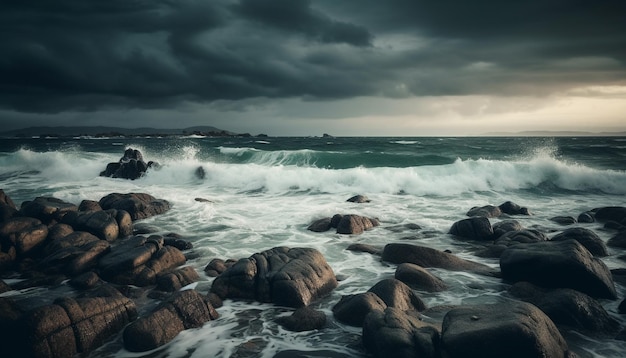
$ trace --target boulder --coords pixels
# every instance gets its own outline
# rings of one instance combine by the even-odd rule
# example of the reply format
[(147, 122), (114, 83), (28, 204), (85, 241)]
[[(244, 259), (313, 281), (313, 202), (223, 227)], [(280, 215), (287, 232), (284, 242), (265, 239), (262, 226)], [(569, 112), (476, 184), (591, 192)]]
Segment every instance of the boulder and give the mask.
[(99, 211), (103, 210), (100, 206), (98, 202), (93, 200), (82, 200), (78, 207), (78, 211), (84, 212), (85, 211)]
[(150, 240), (141, 236), (137, 236), (126, 240), (112, 248), (111, 252), (106, 255), (99, 261), (98, 268), (102, 276), (106, 279), (112, 278), (124, 272), (133, 270), (147, 263), (158, 250), (162, 248), (162, 244), (155, 240)]
[(500, 265), (503, 279), (513, 283), (521, 281), (527, 281), (542, 287), (551, 288), (571, 288), (587, 294), (593, 297), (615, 299), (616, 295), (615, 286), (610, 272), (605, 264), (600, 259), (596, 258), (585, 248), (575, 240), (556, 242), (540, 242), (528, 244), (519, 244), (511, 246), (505, 250), (500, 258)]
[(551, 238), (551, 241), (563, 241), (573, 239), (577, 241), (581, 244), (595, 256), (598, 257), (604, 257), (609, 255), (608, 250), (603, 240), (596, 234), (592, 231), (584, 228), (577, 227), (567, 229)]
[(51, 242), (44, 249), (45, 257), (39, 262), (38, 266), (40, 270), (50, 273), (63, 273), (74, 276), (92, 269), (96, 267), (99, 259), (110, 251), (110, 244), (106, 241), (100, 239), (89, 233), (80, 231), (76, 231), (64, 237)]
[(124, 347), (131, 352), (143, 352), (157, 348), (169, 342), (182, 331), (187, 329), (198, 328), (208, 321), (217, 319), (219, 316), (209, 301), (194, 290), (187, 290), (174, 293), (165, 301), (158, 306), (149, 314), (136, 320), (125, 328), (123, 335)]
[(378, 220), (357, 215), (343, 215), (341, 219), (337, 225), (337, 234), (359, 234), (374, 227), (379, 226)]
[(430, 292), (438, 292), (446, 290), (447, 288), (446, 284), (439, 278), (435, 276), (420, 266), (410, 263), (405, 263), (398, 265), (398, 266), (395, 272), (395, 278), (403, 282), (414, 289)]
[(508, 201), (498, 206), (500, 207), (501, 212), (510, 215), (530, 215), (528, 208), (519, 206), (519, 205), (510, 201)]
[(47, 237), (48, 241), (53, 242), (66, 236), (74, 232), (74, 228), (72, 226), (65, 224), (61, 223), (57, 223), (49, 228)]
[[(135, 270), (131, 283), (138, 286), (147, 286), (156, 284), (157, 275), (171, 270), (186, 263), (186, 259), (183, 253), (175, 247), (169, 246), (165, 246), (156, 252), (144, 266), (139, 270)], [(184, 280), (189, 278), (182, 278)]]
[(363, 195), (355, 195), (347, 200), (347, 202), (358, 203), (367, 203), (371, 202), (371, 200), (365, 196)]
[(100, 173), (101, 176), (134, 180), (143, 176), (149, 167), (154, 163), (150, 162), (146, 163), (143, 159), (143, 156), (139, 150), (128, 148), (118, 162), (112, 162), (107, 165), (105, 170)]
[(26, 201), (21, 204), (20, 213), (23, 216), (36, 218), (47, 224), (53, 221), (60, 221), (68, 212), (77, 211), (78, 207), (71, 203), (66, 202), (60, 199), (52, 197), (38, 197), (31, 201)]
[(588, 335), (597, 336), (603, 335), (613, 337), (618, 333), (620, 326), (619, 322), (613, 318), (607, 313), (599, 302), (585, 294), (571, 289), (544, 289), (527, 282), (518, 282), (509, 289), (509, 293), (522, 300), (533, 304), (543, 311), (556, 325), (574, 329), (583, 332)]
[(604, 207), (593, 210), (595, 211), (595, 219), (600, 222), (606, 222), (610, 221), (621, 222), (626, 218), (626, 207), (620, 207), (614, 206), (616, 207)]
[(171, 234), (167, 234), (164, 238), (164, 245), (168, 246), (172, 246), (182, 251), (189, 250), (193, 248), (193, 244), (189, 241), (185, 240), (178, 236), (174, 234), (170, 233)]
[(553, 323), (540, 309), (528, 303), (515, 301), (506, 303), (487, 305), (465, 306), (453, 309), (445, 315), (442, 326), (441, 341), (441, 352), (443, 357), (453, 358), (458, 357), (517, 357), (521, 358), (530, 357), (565, 357), (569, 355), (567, 343)]
[(385, 357), (412, 358), (416, 357), (433, 358), (440, 357), (440, 335), (437, 329), (424, 323), (416, 316), (395, 308), (388, 308), (383, 311), (372, 311), (366, 317), (363, 324), (363, 330), (362, 341), (367, 351), (375, 357)]
[(200, 278), (198, 274), (194, 268), (190, 266), (188, 266), (169, 272), (163, 273), (158, 275), (156, 281), (158, 290), (169, 292), (178, 291), (183, 287), (195, 282), (197, 282)]
[(157, 199), (150, 195), (145, 193), (130, 193), (128, 194), (112, 193), (102, 198), (99, 202), (100, 206), (105, 210), (112, 209), (123, 210), (129, 213), (133, 221), (146, 218), (164, 213), (170, 209), (170, 205), (168, 201), (160, 199)]
[(300, 332), (321, 329), (326, 325), (326, 315), (324, 312), (315, 310), (307, 306), (296, 309), (292, 315), (285, 317), (281, 317), (276, 320), (282, 326), (288, 330), (296, 332)]
[(28, 217), (14, 217), (0, 224), (0, 244), (4, 252), (8, 252), (10, 247), (14, 247), (17, 255), (23, 255), (36, 248), (41, 246), (44, 242), (48, 234), (48, 227), (42, 223), (39, 219)]
[(296, 308), (309, 305), (313, 301), (331, 292), (338, 284), (334, 273), (320, 252), (311, 248), (297, 248), (278, 247), (253, 255), (249, 258), (240, 260), (230, 267), (214, 280), (210, 291), (223, 298), (231, 298), (252, 299), (262, 302), (272, 302), (276, 304)]
[(468, 239), (475, 240), (493, 240), (494, 232), (489, 220), (487, 217), (480, 217), (476, 216), (458, 221), (453, 224), (449, 232), (449, 234)]
[(513, 244), (520, 243), (532, 243), (536, 242), (547, 241), (548, 237), (540, 231), (533, 229), (523, 229), (516, 231), (510, 231), (503, 234), (494, 242), (497, 244), (503, 244), (509, 246)]
[(524, 230), (522, 226), (518, 221), (514, 220), (504, 220), (493, 224), (493, 237), (496, 238), (502, 237), (501, 236), (506, 233)]
[(473, 217), (495, 218), (500, 216), (503, 213), (499, 207), (491, 205), (487, 205), (482, 207), (474, 207), (469, 210), (466, 214), (466, 216)]
[(325, 232), (331, 229), (331, 218), (324, 218), (316, 220), (307, 227), (307, 230), (315, 232)]
[(626, 249), (626, 231), (623, 231), (618, 233), (612, 237), (607, 241), (607, 246), (618, 248)]
[(14, 209), (18, 209), (17, 208), (12, 199), (5, 193), (3, 189), (0, 189), (0, 203), (1, 205), (5, 205)]
[(594, 223), (595, 221), (595, 213), (591, 212), (583, 212), (577, 217), (577, 221), (580, 223)]
[(1, 203), (0, 204), (0, 223), (5, 221), (18, 215), (18, 213), (19, 213), (17, 209), (8, 205)]
[(207, 265), (204, 269), (204, 271), (208, 276), (213, 277), (219, 276), (221, 274), (229, 267), (233, 265), (237, 261), (230, 259), (225, 261), (218, 258), (213, 258)]
[(342, 296), (339, 302), (333, 306), (332, 311), (335, 318), (339, 321), (352, 326), (361, 327), (366, 317), (370, 312), (377, 311), (383, 311), (388, 307), (379, 296), (372, 292), (362, 293)]
[(111, 242), (115, 240), (119, 237), (119, 227), (115, 217), (117, 213), (115, 210), (111, 212), (101, 210), (99, 211), (86, 211), (69, 213), (63, 218), (63, 222), (71, 226), (78, 231), (85, 231), (91, 233), (101, 239), (107, 241)]
[(68, 283), (73, 287), (80, 290), (84, 290), (89, 289), (95, 287), (102, 282), (99, 276), (93, 271), (89, 271), (82, 274), (73, 278)]
[(367, 291), (374, 293), (383, 300), (387, 307), (391, 307), (406, 311), (412, 310), (417, 311), (422, 311), (426, 309), (426, 306), (419, 296), (409, 287), (401, 281), (394, 278), (389, 278), (380, 281)]
[(441, 268), (454, 271), (469, 271), (491, 275), (495, 274), (491, 268), (485, 265), (471, 261), (462, 259), (452, 254), (426, 247), (408, 244), (395, 243), (385, 245), (382, 255), (382, 260), (388, 262), (397, 264), (406, 263), (411, 263), (426, 268), (432, 267), (435, 268)]
[(558, 224), (563, 225), (571, 225), (577, 223), (576, 218), (575, 218), (571, 216), (558, 216), (550, 218), (550, 220)]

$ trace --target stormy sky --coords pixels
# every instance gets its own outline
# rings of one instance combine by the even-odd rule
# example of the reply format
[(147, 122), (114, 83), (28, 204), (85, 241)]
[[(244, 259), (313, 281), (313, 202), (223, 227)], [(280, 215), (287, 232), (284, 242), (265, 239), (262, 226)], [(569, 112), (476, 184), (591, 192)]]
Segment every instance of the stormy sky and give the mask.
[(105, 125), (109, 126), (179, 128), (198, 125), (210, 125), (237, 132), (266, 133), (273, 135), (318, 135), (325, 132), (340, 135), (461, 135), (500, 131), (547, 130), (626, 131), (626, 2), (622, 0), (531, 0), (527, 1), (447, 0), (85, 0), (0, 0), (0, 131), (35, 125)]

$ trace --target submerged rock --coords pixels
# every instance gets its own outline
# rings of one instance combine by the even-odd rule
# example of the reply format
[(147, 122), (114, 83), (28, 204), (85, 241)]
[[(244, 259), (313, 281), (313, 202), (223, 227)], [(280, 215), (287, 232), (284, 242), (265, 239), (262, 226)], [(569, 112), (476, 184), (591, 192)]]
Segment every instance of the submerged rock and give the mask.
[(305, 306), (297, 309), (293, 314), (287, 317), (282, 317), (276, 320), (278, 323), (290, 331), (298, 332), (309, 331), (323, 328), (326, 324), (327, 319), (325, 313)]
[(360, 203), (368, 203), (372, 201), (366, 196), (362, 195), (361, 195), (355, 195), (347, 200), (347, 202)]

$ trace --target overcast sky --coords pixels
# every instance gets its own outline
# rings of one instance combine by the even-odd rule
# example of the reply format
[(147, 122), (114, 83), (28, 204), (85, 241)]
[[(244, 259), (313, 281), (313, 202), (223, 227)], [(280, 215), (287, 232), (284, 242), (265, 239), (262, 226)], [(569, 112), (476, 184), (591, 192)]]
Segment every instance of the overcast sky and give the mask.
[(104, 125), (130, 127), (180, 128), (198, 125), (210, 125), (237, 132), (264, 133), (272, 135), (462, 135), (498, 131), (549, 130), (626, 131), (626, 0), (615, 0), (275, 0), (0, 0), (0, 131), (35, 125)]

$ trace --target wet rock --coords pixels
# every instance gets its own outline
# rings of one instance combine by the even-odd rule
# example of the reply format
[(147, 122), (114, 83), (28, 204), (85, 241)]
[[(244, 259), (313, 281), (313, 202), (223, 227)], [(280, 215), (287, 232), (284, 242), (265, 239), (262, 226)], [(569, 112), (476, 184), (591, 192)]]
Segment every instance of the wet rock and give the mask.
[(606, 222), (610, 221), (621, 222), (626, 218), (626, 207), (620, 207), (614, 206), (616, 207), (604, 207), (593, 210), (595, 211), (595, 219), (600, 222)]
[(98, 268), (104, 278), (112, 278), (122, 273), (134, 270), (146, 264), (152, 257), (155, 253), (164, 246), (156, 240), (148, 241), (147, 237), (137, 236), (127, 240), (113, 248), (110, 253), (105, 256), (99, 261)]
[(77, 211), (78, 207), (71, 203), (66, 202), (60, 199), (52, 197), (38, 197), (31, 201), (26, 201), (22, 203), (20, 210), (20, 214), (24, 216), (36, 218), (47, 224), (53, 221), (60, 221), (68, 212)]
[(410, 263), (403, 263), (398, 266), (395, 272), (395, 278), (403, 282), (414, 289), (430, 292), (438, 292), (446, 290), (447, 288), (446, 284), (439, 278), (435, 276), (420, 266)]
[(462, 259), (452, 254), (426, 247), (408, 244), (392, 243), (385, 246), (383, 250), (382, 259), (384, 261), (397, 264), (406, 263), (412, 263), (425, 268), (433, 267), (436, 268), (441, 268), (454, 271), (470, 271), (483, 274), (494, 275), (493, 269), (485, 265), (471, 261)]
[(7, 292), (12, 290), (11, 287), (2, 280), (0, 278), (0, 294)]
[(580, 223), (594, 223), (595, 221), (595, 213), (591, 212), (583, 212), (578, 216), (577, 221)]
[(84, 290), (95, 287), (102, 282), (99, 276), (93, 271), (89, 271), (82, 274), (70, 280), (69, 283), (72, 287), (82, 290)]
[(48, 237), (47, 237), (50, 242), (53, 242), (66, 236), (74, 232), (74, 228), (67, 224), (59, 223), (50, 227), (48, 233)]
[(368, 230), (380, 225), (379, 224), (378, 220), (357, 215), (343, 215), (341, 219), (337, 225), (337, 234), (358, 234), (362, 233), (367, 230)]
[(367, 253), (374, 255), (380, 256), (382, 252), (382, 248), (371, 245), (356, 243), (357, 244), (352, 244), (347, 247), (346, 250), (358, 252), (362, 252)]
[(472, 217), (470, 218), (461, 220), (454, 223), (450, 229), (449, 234), (468, 239), (475, 240), (493, 240), (493, 229), (487, 217)]
[(571, 225), (577, 223), (576, 218), (569, 216), (558, 216), (550, 218), (550, 220), (558, 224), (563, 225)]
[(522, 225), (518, 221), (514, 220), (506, 220), (495, 223), (492, 227), (493, 227), (493, 237), (498, 238), (505, 234), (505, 233), (519, 231), (523, 230)]
[(333, 271), (319, 251), (311, 248), (297, 248), (278, 247), (253, 255), (249, 258), (240, 260), (224, 272), (213, 281), (211, 292), (215, 293), (222, 298), (231, 298), (252, 299), (262, 302), (272, 302), (276, 304), (296, 308), (309, 305), (312, 301), (331, 292), (337, 285), (337, 281)]
[(503, 213), (510, 215), (530, 215), (529, 209), (525, 207), (522, 207), (517, 204), (510, 201), (508, 201), (498, 206)]
[(112, 209), (123, 210), (129, 213), (133, 221), (146, 218), (167, 212), (170, 208), (170, 204), (165, 200), (157, 199), (150, 195), (145, 193), (130, 193), (128, 194), (112, 193), (100, 199), (99, 204), (105, 210)]
[(544, 289), (527, 282), (518, 282), (508, 290), (511, 294), (526, 302), (532, 303), (544, 312), (556, 325), (574, 329), (593, 336), (616, 336), (621, 325), (607, 313), (599, 302), (588, 296), (583, 293), (570, 289)]
[(585, 248), (575, 240), (556, 242), (540, 242), (529, 244), (517, 244), (506, 249), (499, 260), (503, 279), (513, 283), (521, 281), (527, 281), (542, 287), (551, 288), (571, 288), (587, 294), (593, 297), (615, 299), (616, 295), (615, 287), (610, 272), (606, 266), (600, 259), (596, 258)]
[(14, 209), (18, 209), (17, 208), (12, 199), (5, 193), (3, 189), (0, 189), (0, 203), (1, 205), (5, 205)]
[(198, 166), (194, 172), (195, 177), (199, 179), (205, 179), (206, 175), (206, 171), (205, 170), (202, 166)]
[(401, 281), (394, 278), (388, 278), (380, 281), (367, 291), (374, 293), (383, 300), (387, 306), (399, 309), (405, 311), (413, 310), (418, 311), (422, 311), (426, 309), (426, 306), (419, 296), (409, 287)]
[(544, 233), (534, 229), (523, 229), (518, 231), (510, 231), (500, 236), (496, 241), (496, 243), (505, 245), (509, 246), (516, 243), (530, 243), (546, 241), (549, 239)]
[(287, 317), (282, 317), (276, 320), (279, 324), (288, 330), (296, 332), (300, 332), (321, 329), (326, 325), (327, 318), (325, 313), (321, 311), (318, 311), (308, 307), (300, 307), (293, 314)]
[(17, 209), (8, 205), (1, 203), (0, 204), (0, 223), (5, 221), (18, 215), (18, 213), (19, 213)]
[(157, 289), (162, 291), (171, 292), (177, 291), (186, 286), (192, 283), (197, 282), (200, 278), (196, 270), (189, 266), (188, 266), (169, 272), (163, 273), (158, 275), (156, 281), (157, 285)]
[(168, 234), (164, 239), (164, 245), (168, 246), (172, 246), (182, 251), (189, 250), (193, 248), (193, 244), (189, 241), (183, 239), (179, 237), (172, 234)]
[(562, 357), (568, 356), (568, 345), (552, 321), (540, 310), (531, 304), (522, 302), (510, 302), (505, 304), (465, 306), (453, 309), (447, 313), (443, 320), (441, 338), (441, 348), (442, 356), (451, 358), (458, 357)]
[(362, 293), (342, 296), (339, 302), (333, 306), (332, 311), (335, 318), (339, 321), (352, 326), (361, 327), (366, 317), (370, 312), (377, 311), (383, 311), (388, 307), (379, 296), (372, 292)]
[(440, 357), (440, 335), (437, 329), (424, 323), (416, 316), (394, 308), (388, 308), (383, 311), (374, 311), (368, 314), (363, 324), (363, 344), (368, 352), (375, 357), (388, 357), (409, 358), (418, 357), (433, 358)]
[(143, 176), (149, 167), (154, 163), (150, 162), (146, 163), (143, 159), (143, 156), (139, 150), (128, 148), (118, 162), (112, 162), (107, 165), (105, 170), (100, 173), (101, 176), (134, 180)]
[(187, 290), (177, 292), (173, 294), (148, 315), (140, 318), (126, 327), (123, 334), (124, 343), (124, 347), (131, 352), (143, 352), (157, 348), (169, 342), (177, 335), (184, 330), (194, 328), (198, 328), (207, 322), (218, 318), (218, 314), (210, 303), (197, 292), (194, 290)]
[(618, 248), (626, 249), (626, 231), (623, 231), (610, 238), (607, 242), (607, 246)]
[(365, 196), (363, 195), (355, 195), (347, 200), (347, 202), (358, 203), (367, 203), (371, 202), (371, 200)]
[(205, 268), (204, 271), (208, 276), (213, 277), (219, 276), (221, 274), (228, 268), (233, 265), (236, 261), (231, 259), (226, 261), (216, 258), (210, 261)]
[(310, 224), (307, 228), (307, 230), (315, 232), (325, 232), (331, 229), (331, 218), (323, 218), (318, 220), (317, 220)]
[(99, 211), (103, 210), (98, 202), (93, 200), (82, 200), (78, 207), (78, 211), (84, 212), (85, 211)]
[(59, 273), (61, 272), (73, 276), (87, 271), (96, 267), (100, 258), (107, 254), (110, 250), (110, 245), (107, 241), (101, 240), (88, 232), (76, 231), (64, 237), (56, 240), (47, 245), (44, 250), (45, 256), (38, 266), (41, 270), (49, 272)]
[(39, 219), (27, 217), (14, 217), (0, 224), (0, 244), (4, 252), (8, 252), (10, 247), (14, 247), (17, 255), (23, 255), (40, 246), (44, 243), (48, 234), (48, 228)]
[(622, 314), (626, 314), (626, 299), (625, 299), (619, 304), (618, 309), (618, 313)]
[(119, 236), (119, 226), (114, 216), (116, 213), (112, 213), (100, 210), (101, 211), (91, 211), (75, 212), (65, 215), (62, 222), (71, 226), (78, 231), (85, 231), (91, 233), (101, 239), (110, 242), (115, 241)]
[(551, 238), (551, 241), (563, 241), (573, 239), (577, 241), (581, 244), (595, 256), (598, 257), (604, 257), (609, 255), (608, 250), (602, 239), (592, 231), (584, 228), (576, 227), (578, 228), (569, 228)]
[(469, 210), (466, 214), (466, 216), (473, 217), (495, 218), (500, 216), (503, 213), (499, 207), (491, 205), (487, 205), (482, 207), (474, 207)]
[(175, 247), (165, 246), (156, 252), (151, 258), (140, 270), (135, 270), (136, 273), (132, 279), (132, 283), (138, 286), (147, 286), (156, 284), (156, 279), (159, 274), (173, 269), (186, 263), (186, 259), (183, 253)]

